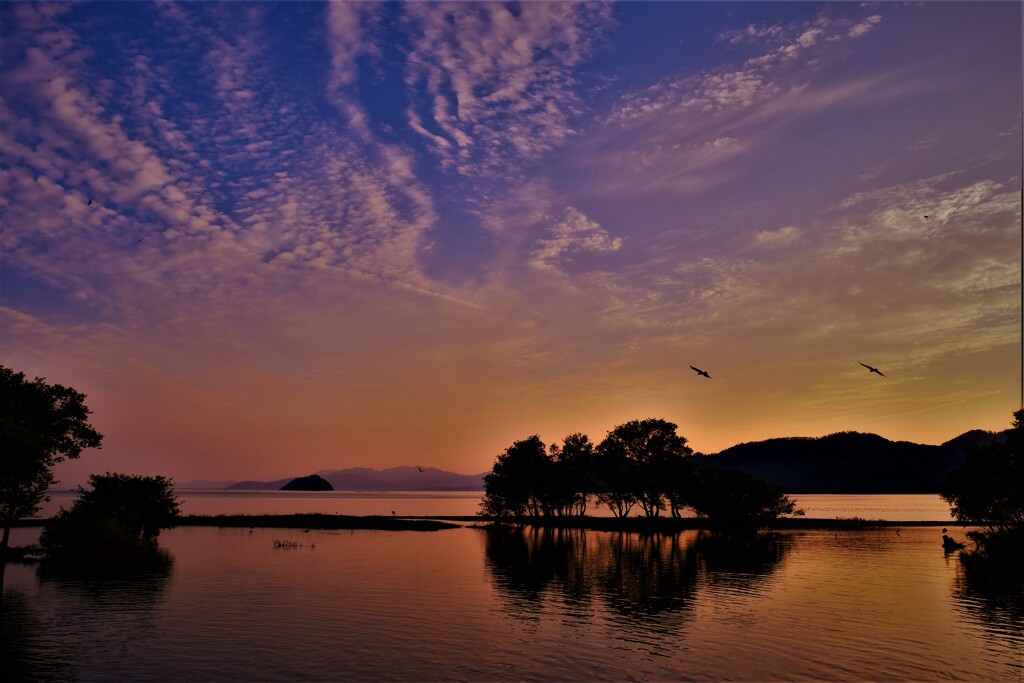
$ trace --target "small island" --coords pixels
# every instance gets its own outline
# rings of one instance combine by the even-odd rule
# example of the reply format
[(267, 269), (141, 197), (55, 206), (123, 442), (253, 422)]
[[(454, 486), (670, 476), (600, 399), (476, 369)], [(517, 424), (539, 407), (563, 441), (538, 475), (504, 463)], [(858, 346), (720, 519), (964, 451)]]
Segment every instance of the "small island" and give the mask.
[(295, 478), (281, 487), (280, 490), (285, 491), (333, 491), (334, 489), (330, 482), (315, 473), (304, 477)]

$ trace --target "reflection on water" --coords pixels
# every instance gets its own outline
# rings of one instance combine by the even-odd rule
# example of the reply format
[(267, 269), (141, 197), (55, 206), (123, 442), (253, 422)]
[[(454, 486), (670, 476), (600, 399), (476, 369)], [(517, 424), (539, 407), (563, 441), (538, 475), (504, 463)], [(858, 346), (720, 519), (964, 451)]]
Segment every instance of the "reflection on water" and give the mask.
[(975, 615), (987, 629), (994, 630), (997, 635), (1007, 635), (1016, 639), (1022, 648), (1021, 656), (1024, 660), (1024, 566), (1009, 567), (987, 566), (983, 561), (959, 564), (954, 585), (953, 595), (958, 605), (966, 614)]
[[(411, 532), (180, 528), (161, 534), (161, 543), (175, 558), (167, 572), (119, 582), (41, 578), (33, 566), (8, 566), (0, 631), (0, 678), (7, 680), (411, 680), (1021, 680), (1021, 599), (965, 573), (956, 556), (942, 553), (938, 528), (786, 532), (738, 541), (692, 531), (671, 535), (504, 528), (466, 528), (428, 533)], [(279, 538), (296, 546), (274, 547)]]
[[(482, 492), (435, 491), (403, 492), (359, 491), (301, 492), (228, 490), (175, 490), (182, 501), (182, 512), (189, 515), (322, 513), (327, 514), (366, 515), (428, 516), (474, 516), (479, 512)], [(936, 494), (879, 495), (825, 494), (800, 494), (793, 497), (809, 518), (833, 519), (837, 517), (907, 521), (951, 521), (949, 505)], [(77, 491), (50, 491), (50, 500), (44, 504), (38, 516), (48, 517), (73, 504)], [(588, 509), (589, 516), (611, 516), (609, 509), (593, 503)]]
[(99, 578), (92, 572), (77, 571), (74, 567), (52, 568), (36, 565), (33, 570), (38, 578), (38, 592), (30, 598), (23, 591), (5, 589), (3, 599), (0, 653), (4, 680), (67, 680), (76, 678), (74, 664), (85, 656), (116, 660), (130, 654), (134, 644), (158, 627), (155, 609), (163, 601), (173, 566), (170, 556), (156, 563), (148, 569), (111, 578)]
[(689, 610), (701, 575), (709, 582), (731, 585), (741, 590), (754, 590), (761, 579), (782, 559), (786, 546), (777, 543), (774, 534), (738, 539), (694, 531), (661, 535), (497, 526), (486, 530), (486, 560), (496, 586), (513, 613), (529, 613), (529, 603), (555, 599), (569, 603), (585, 604), (595, 600), (618, 614), (640, 622), (652, 615)]

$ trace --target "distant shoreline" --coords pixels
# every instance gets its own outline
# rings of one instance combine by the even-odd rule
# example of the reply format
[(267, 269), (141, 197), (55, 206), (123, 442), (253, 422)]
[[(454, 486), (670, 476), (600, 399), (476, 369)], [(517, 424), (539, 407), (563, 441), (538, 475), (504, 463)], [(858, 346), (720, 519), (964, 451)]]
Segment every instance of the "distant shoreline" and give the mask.
[[(487, 516), (388, 516), (376, 515), (360, 516), (309, 513), (303, 514), (208, 515), (183, 515), (175, 526), (194, 526), (228, 528), (272, 528), (350, 530), (390, 530), (431, 531), (463, 527), (467, 523), (483, 525), (502, 524), (529, 526), (541, 528), (672, 533), (679, 531), (703, 529), (714, 530), (707, 520), (689, 517), (685, 518), (660, 517), (656, 518), (632, 517), (623, 519), (612, 517), (526, 517), (499, 521)], [(896, 527), (965, 527), (978, 525), (946, 520), (921, 521), (873, 520), (858, 518), (809, 518), (796, 517), (778, 519), (771, 527), (778, 530), (851, 530)], [(43, 526), (49, 519), (39, 518), (18, 521), (13, 526), (20, 527)]]

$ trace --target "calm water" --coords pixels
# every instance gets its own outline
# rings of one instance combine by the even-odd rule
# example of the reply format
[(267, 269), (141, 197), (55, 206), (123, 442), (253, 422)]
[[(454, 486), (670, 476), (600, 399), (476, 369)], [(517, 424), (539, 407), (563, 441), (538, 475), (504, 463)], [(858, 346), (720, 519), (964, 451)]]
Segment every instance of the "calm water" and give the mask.
[[(939, 545), (939, 530), (926, 527), (843, 532), (797, 531), (762, 536), (757, 542), (739, 546), (695, 532), (653, 538), (627, 533), (464, 528), (435, 532), (317, 531), (181, 528), (165, 532), (159, 540), (174, 558), (168, 571), (127, 582), (93, 582), (38, 578), (35, 567), (10, 564), (6, 574), (0, 653), (7, 680), (414, 680), (989, 680), (1020, 681), (1024, 675), (1021, 594), (977, 583)], [(16, 529), (15, 543), (31, 542), (35, 529)], [(274, 540), (294, 541), (299, 547), (277, 548)]]
[[(472, 516), (478, 514), (481, 497), (481, 492), (350, 492), (208, 491), (180, 490), (176, 494), (182, 499), (183, 514), (284, 514), (313, 512), (350, 515), (402, 515)], [(865, 495), (804, 494), (792, 496), (809, 518), (859, 517), (871, 520), (879, 519), (901, 521), (951, 521), (948, 504), (937, 495)], [(53, 492), (39, 515), (46, 517), (71, 506), (78, 493), (66, 492)], [(610, 516), (609, 510), (591, 504), (587, 514), (597, 516)]]

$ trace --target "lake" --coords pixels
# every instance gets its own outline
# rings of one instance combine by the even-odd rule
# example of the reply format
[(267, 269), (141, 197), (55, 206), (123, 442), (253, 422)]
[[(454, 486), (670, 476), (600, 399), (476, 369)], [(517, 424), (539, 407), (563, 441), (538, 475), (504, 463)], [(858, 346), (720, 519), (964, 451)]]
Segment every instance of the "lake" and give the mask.
[[(177, 490), (176, 494), (182, 501), (182, 513), (200, 515), (235, 514), (287, 514), (311, 512), (342, 515), (475, 516), (479, 511), (482, 492), (446, 492), (442, 491), (408, 492), (338, 491), (324, 492), (240, 491), (214, 490)], [(791, 496), (805, 512), (807, 517), (828, 519), (857, 517), (873, 520), (952, 522), (948, 504), (935, 494), (907, 495), (800, 494)], [(77, 496), (76, 492), (52, 491), (39, 516), (50, 517), (62, 507), (69, 508)], [(611, 516), (607, 509), (591, 503), (586, 514), (594, 516)]]
[[(173, 559), (168, 569), (131, 580), (99, 581), (41, 578), (33, 565), (7, 566), (0, 651), (5, 680), (149, 681), (292, 680), (982, 680), (1020, 681), (1024, 675), (1024, 600), (1020, 594), (967, 575), (955, 554), (944, 554), (934, 526), (840, 531), (799, 530), (763, 534), (754, 542), (736, 543), (695, 531), (656, 536), (614, 532), (466, 527), (435, 532), (251, 530), (184, 527), (163, 532), (159, 541)], [(14, 529), (13, 543), (31, 543), (39, 529)]]

